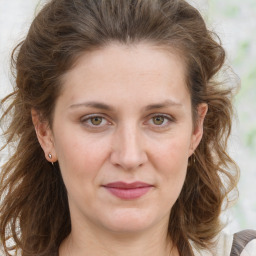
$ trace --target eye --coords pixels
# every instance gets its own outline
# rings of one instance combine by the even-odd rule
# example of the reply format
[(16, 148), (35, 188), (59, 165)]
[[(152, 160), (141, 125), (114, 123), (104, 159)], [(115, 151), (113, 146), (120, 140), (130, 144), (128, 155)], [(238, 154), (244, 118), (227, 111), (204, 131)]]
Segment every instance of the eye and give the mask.
[(150, 121), (148, 121), (151, 126), (159, 128), (165, 128), (169, 126), (173, 121), (174, 123), (174, 117), (173, 119), (170, 115), (162, 114), (157, 114), (155, 115), (148, 120)]
[(165, 117), (161, 116), (156, 116), (152, 118), (152, 120), (155, 125), (162, 125), (164, 123), (165, 119)]
[(111, 123), (106, 120), (107, 119), (103, 117), (98, 115), (88, 115), (84, 116), (81, 120), (81, 122), (83, 125), (93, 129), (94, 128), (104, 128), (106, 126), (110, 125)]
[(93, 117), (89, 119), (91, 123), (92, 124), (96, 126), (100, 125), (102, 123), (103, 119), (102, 117), (96, 116), (94, 117)]

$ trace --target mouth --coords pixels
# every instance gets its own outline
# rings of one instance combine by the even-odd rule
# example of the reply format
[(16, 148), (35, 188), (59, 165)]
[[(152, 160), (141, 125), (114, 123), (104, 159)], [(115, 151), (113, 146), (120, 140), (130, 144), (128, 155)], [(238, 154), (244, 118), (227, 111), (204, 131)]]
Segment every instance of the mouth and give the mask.
[(112, 182), (114, 183), (109, 183), (105, 185), (102, 186), (107, 190), (113, 195), (121, 199), (128, 200), (133, 200), (141, 197), (151, 190), (153, 187), (153, 185), (142, 182), (135, 182), (131, 183), (121, 182)]

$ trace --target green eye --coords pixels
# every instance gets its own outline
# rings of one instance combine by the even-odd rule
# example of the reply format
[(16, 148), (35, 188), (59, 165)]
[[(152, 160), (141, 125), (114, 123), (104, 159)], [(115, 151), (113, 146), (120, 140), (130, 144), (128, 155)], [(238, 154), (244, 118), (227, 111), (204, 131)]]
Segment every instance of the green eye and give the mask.
[(101, 124), (102, 122), (102, 117), (99, 117), (98, 116), (90, 118), (90, 120), (92, 124), (93, 125), (97, 126)]
[(165, 117), (161, 116), (157, 116), (152, 118), (153, 119), (153, 123), (156, 125), (162, 125), (164, 123), (165, 119)]

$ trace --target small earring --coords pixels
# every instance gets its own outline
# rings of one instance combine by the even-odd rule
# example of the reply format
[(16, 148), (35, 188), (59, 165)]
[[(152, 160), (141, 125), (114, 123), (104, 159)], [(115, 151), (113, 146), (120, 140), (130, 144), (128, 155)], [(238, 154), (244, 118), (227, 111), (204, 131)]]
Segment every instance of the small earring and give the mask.
[(189, 160), (188, 165), (188, 167), (190, 167), (195, 164), (196, 160), (195, 154), (194, 153), (190, 156)]
[[(52, 154), (50, 152), (48, 155), (49, 159), (52, 159)], [(54, 162), (51, 162), (51, 163), (54, 168)]]
[(192, 159), (194, 165), (196, 161), (196, 159), (195, 152), (194, 154), (193, 152)]

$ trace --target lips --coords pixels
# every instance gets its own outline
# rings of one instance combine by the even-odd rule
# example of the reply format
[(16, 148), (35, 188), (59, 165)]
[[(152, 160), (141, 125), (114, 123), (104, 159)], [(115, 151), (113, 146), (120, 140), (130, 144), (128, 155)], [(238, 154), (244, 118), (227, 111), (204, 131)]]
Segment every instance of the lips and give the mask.
[(109, 183), (103, 186), (106, 189), (113, 195), (121, 199), (131, 200), (136, 199), (141, 197), (151, 190), (153, 187), (153, 185), (142, 182), (135, 182), (131, 183), (121, 182), (112, 182), (114, 183)]

